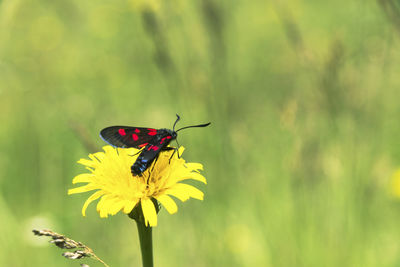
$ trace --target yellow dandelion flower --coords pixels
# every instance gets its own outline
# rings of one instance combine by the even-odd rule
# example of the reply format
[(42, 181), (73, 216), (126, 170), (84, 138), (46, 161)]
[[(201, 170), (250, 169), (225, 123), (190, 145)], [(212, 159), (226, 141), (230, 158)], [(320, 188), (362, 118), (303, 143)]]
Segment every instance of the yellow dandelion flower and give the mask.
[[(72, 180), (73, 184), (82, 183), (88, 184), (68, 190), (68, 194), (73, 194), (86, 192), (96, 190), (85, 202), (82, 209), (82, 214), (84, 217), (88, 205), (95, 200), (100, 198), (96, 208), (102, 218), (115, 214), (122, 210), (124, 213), (129, 214), (137, 204), (141, 203), (146, 226), (157, 226), (157, 212), (152, 199), (156, 199), (170, 214), (177, 213), (177, 206), (171, 196), (183, 201), (193, 198), (203, 200), (203, 192), (193, 186), (180, 182), (189, 179), (200, 181), (206, 184), (206, 179), (198, 172), (204, 168), (200, 163), (186, 163), (183, 158), (178, 158), (177, 153), (172, 156), (173, 150), (160, 153), (158, 159), (140, 176), (133, 176), (131, 173), (131, 167), (138, 156), (138, 149), (134, 148), (115, 148), (111, 146), (103, 146), (104, 152), (99, 152), (89, 155), (89, 159), (81, 159), (77, 162), (87, 167), (86, 168), (91, 172), (78, 175)], [(180, 156), (185, 148), (180, 146), (179, 152)]]

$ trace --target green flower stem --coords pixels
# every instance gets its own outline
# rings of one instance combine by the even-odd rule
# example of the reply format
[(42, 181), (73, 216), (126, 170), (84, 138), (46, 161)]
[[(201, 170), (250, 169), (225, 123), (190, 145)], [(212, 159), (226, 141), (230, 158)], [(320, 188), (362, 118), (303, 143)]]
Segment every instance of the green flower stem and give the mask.
[(140, 243), (142, 259), (142, 263), (143, 267), (153, 267), (153, 257), (152, 238), (152, 227), (148, 226), (145, 226), (144, 222), (138, 222), (137, 220), (137, 225)]
[[(142, 259), (142, 267), (153, 267), (153, 258), (152, 235), (152, 227), (148, 226), (146, 227), (141, 204), (140, 202), (130, 213), (128, 216), (136, 221), (137, 225), (140, 244)], [(154, 198), (152, 200), (156, 208), (156, 211), (158, 214), (159, 208), (158, 202)]]

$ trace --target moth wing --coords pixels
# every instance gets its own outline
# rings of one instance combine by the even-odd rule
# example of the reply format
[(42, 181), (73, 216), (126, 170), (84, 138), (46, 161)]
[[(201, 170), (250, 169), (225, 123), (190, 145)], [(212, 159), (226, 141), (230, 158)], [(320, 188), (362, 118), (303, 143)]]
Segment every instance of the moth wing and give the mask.
[(106, 142), (111, 145), (116, 147), (127, 148), (132, 147), (139, 148), (145, 146), (150, 143), (155, 139), (157, 134), (157, 130), (155, 129), (140, 127), (118, 126), (112, 126), (103, 129), (100, 133), (100, 137)]

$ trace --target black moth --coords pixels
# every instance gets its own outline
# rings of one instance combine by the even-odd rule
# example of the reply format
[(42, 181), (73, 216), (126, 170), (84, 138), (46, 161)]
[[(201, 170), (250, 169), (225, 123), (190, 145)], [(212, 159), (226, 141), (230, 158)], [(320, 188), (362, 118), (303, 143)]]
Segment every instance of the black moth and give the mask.
[(131, 167), (131, 171), (133, 175), (141, 175), (152, 163), (158, 156), (160, 152), (174, 149), (176, 148), (168, 147), (169, 143), (177, 138), (177, 132), (186, 128), (203, 127), (210, 125), (210, 123), (183, 127), (175, 131), (175, 127), (180, 118), (180, 117), (177, 113), (177, 117), (172, 130), (168, 129), (156, 129), (143, 127), (113, 126), (105, 128), (100, 132), (100, 137), (109, 144), (116, 147), (127, 148), (133, 147), (136, 148), (144, 148), (140, 153), (137, 159)]

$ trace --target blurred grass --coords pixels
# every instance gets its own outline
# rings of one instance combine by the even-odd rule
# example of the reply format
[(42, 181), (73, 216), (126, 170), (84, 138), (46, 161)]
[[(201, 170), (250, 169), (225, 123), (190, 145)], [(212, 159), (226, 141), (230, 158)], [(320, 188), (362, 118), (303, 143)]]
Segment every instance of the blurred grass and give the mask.
[(0, 266), (77, 265), (60, 257), (61, 252), (34, 237), (30, 231), (33, 227), (47, 227), (81, 241), (94, 249), (99, 256), (112, 266), (140, 266), (140, 254), (135, 225), (126, 216), (118, 215), (105, 220), (98, 217), (94, 205), (88, 209), (88, 217), (82, 218), (80, 210), (86, 196), (66, 196), (72, 178), (84, 170), (75, 161), (105, 144), (98, 137), (99, 130), (109, 125), (120, 124), (171, 128), (176, 112), (182, 116), (182, 125), (212, 121), (212, 127), (183, 133), (178, 137), (186, 149), (185, 160), (204, 163), (209, 184), (203, 188), (206, 194), (204, 202), (190, 201), (180, 205), (179, 212), (171, 217), (161, 210), (159, 224), (154, 233), (156, 266), (398, 266), (400, 262), (400, 203), (390, 192), (390, 177), (400, 166), (399, 85), (399, 7), (396, 1), (273, 2), (257, 1), (151, 1), (149, 6), (145, 1), (5, 1), (0, 2), (0, 118), (2, 125), (0, 133), (0, 225), (3, 230), (0, 236)]

